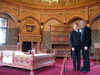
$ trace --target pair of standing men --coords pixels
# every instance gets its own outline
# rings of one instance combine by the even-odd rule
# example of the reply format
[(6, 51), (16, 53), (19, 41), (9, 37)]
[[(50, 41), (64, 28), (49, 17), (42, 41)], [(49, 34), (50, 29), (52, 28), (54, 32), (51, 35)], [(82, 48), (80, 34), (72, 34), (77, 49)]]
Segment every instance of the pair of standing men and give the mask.
[[(83, 72), (89, 72), (90, 70), (90, 66), (89, 53), (89, 49), (91, 45), (91, 29), (90, 28), (86, 26), (86, 21), (82, 20), (81, 19), (80, 24), (82, 27), (82, 29), (80, 30), (78, 29), (78, 25), (79, 24), (75, 23), (73, 25), (74, 30), (70, 33), (69, 42), (70, 40), (70, 45), (72, 53), (73, 62), (74, 68), (73, 70), (79, 70)], [(81, 68), (80, 61), (80, 51), (82, 48), (82, 53), (84, 61), (83, 64), (83, 68)]]

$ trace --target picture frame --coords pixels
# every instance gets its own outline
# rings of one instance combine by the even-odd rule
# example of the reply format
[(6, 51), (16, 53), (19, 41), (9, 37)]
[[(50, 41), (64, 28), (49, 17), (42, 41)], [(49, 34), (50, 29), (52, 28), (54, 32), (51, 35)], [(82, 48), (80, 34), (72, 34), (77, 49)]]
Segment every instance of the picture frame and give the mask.
[(26, 31), (29, 32), (33, 32), (33, 30), (35, 26), (31, 25), (26, 25)]

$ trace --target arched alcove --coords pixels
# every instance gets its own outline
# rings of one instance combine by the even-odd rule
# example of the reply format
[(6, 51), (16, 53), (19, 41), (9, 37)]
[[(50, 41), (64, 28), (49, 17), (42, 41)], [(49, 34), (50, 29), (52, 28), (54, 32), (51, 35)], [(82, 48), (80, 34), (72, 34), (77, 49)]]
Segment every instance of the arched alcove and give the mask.
[(6, 37), (6, 43), (4, 44), (9, 45), (13, 45), (17, 44), (17, 34), (16, 23), (14, 19), (11, 17), (13, 16), (11, 16), (7, 13), (0, 13), (0, 17), (2, 18), (6, 18), (7, 20), (7, 24)]
[(96, 15), (92, 21), (91, 23), (92, 35), (92, 40), (91, 53), (94, 53), (94, 43), (100, 43), (100, 15)]
[(47, 21), (44, 26), (43, 35), (43, 37), (44, 45), (47, 49), (49, 53), (50, 47), (50, 38), (51, 40), (50, 36), (51, 38), (50, 33), (50, 27), (51, 23), (54, 23), (60, 25), (58, 24), (62, 24), (59, 20), (55, 19), (51, 19)]
[(70, 29), (71, 32), (73, 29), (73, 23), (78, 23), (79, 29), (81, 29), (80, 23), (80, 19), (81, 20), (83, 19), (77, 17), (73, 19), (68, 22), (68, 24), (71, 28)]

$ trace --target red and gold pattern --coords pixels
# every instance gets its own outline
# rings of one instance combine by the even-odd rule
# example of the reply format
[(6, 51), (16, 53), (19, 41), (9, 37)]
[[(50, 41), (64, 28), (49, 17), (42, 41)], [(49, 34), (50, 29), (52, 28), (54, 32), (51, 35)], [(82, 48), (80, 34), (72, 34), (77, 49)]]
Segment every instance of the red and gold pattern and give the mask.
[(55, 64), (55, 54), (39, 54), (25, 55), (14, 55), (13, 53), (12, 57), (13, 55), (13, 61), (12, 59), (13, 63), (4, 63), (2, 62), (3, 56), (3, 52), (0, 52), (0, 63), (1, 65), (5, 65), (15, 67), (21, 68), (28, 69), (31, 71), (30, 74), (30, 75), (34, 75), (34, 69), (35, 69), (46, 66), (51, 64)]

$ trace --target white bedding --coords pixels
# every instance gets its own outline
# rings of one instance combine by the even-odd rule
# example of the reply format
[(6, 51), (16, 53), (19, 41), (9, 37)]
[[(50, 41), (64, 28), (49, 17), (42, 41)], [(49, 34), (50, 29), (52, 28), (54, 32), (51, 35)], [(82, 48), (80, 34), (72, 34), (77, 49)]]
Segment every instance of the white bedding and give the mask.
[(14, 54), (17, 55), (26, 55), (26, 54), (20, 51), (14, 51)]
[(5, 63), (12, 63), (12, 56), (4, 56), (2, 60), (4, 64)]
[(3, 57), (2, 62), (5, 63), (12, 63), (12, 59), (13, 51), (9, 50), (5, 50), (1, 52), (3, 52)]
[(52, 55), (50, 54), (42, 53), (40, 54), (34, 54), (34, 56), (41, 56), (48, 55)]
[[(32, 55), (28, 55), (20, 51), (10, 51), (6, 50), (8, 51), (2, 51), (3, 53), (3, 57), (2, 62), (5, 63), (14, 63), (12, 62), (13, 60), (13, 52), (16, 56), (17, 55), (30, 56)], [(34, 56), (39, 56), (52, 55), (50, 54), (46, 54), (42, 53), (44, 54), (40, 53), (42, 54), (34, 54)]]
[(1, 52), (3, 52), (3, 57), (2, 62), (5, 63), (14, 63), (12, 61), (13, 57), (12, 57), (14, 52), (15, 55), (27, 55), (20, 51), (14, 51), (6, 50)]

